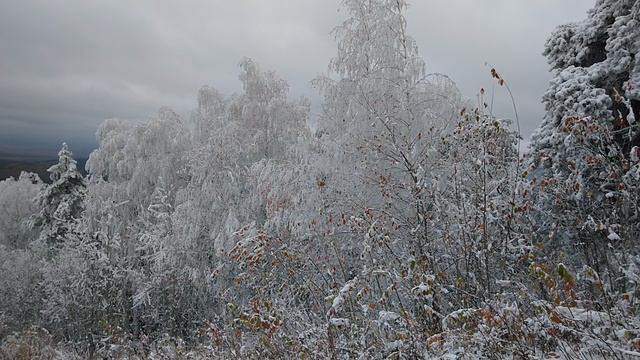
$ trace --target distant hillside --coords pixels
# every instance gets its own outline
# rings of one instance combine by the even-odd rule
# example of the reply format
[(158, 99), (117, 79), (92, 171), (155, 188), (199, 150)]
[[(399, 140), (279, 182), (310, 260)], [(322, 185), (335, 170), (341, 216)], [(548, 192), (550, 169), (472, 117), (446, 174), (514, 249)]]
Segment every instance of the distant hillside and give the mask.
[[(25, 159), (21, 160), (17, 159), (4, 159), (0, 158), (0, 181), (10, 177), (17, 178), (22, 171), (37, 173), (43, 181), (50, 182), (49, 175), (46, 171), (49, 167), (57, 162), (57, 159), (45, 160), (37, 160)], [(83, 175), (86, 174), (85, 170), (85, 166), (87, 159), (77, 159), (77, 165), (78, 169)]]

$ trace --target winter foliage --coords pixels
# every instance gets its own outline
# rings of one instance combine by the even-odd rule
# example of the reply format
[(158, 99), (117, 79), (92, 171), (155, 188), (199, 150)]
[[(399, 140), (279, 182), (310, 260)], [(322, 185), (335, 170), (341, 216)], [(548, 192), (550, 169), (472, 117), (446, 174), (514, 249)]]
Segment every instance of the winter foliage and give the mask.
[[(98, 147), (87, 162), (88, 177), (81, 176), (68, 146), (63, 143), (58, 163), (50, 168), (51, 185), (27, 173), (0, 182), (0, 358), (104, 358), (479, 359), (555, 359), (634, 358), (640, 356), (638, 220), (640, 181), (638, 115), (640, 100), (640, 0), (599, 0), (583, 22), (560, 26), (549, 38), (545, 51), (554, 77), (543, 99), (547, 112), (526, 156), (520, 153), (517, 123), (492, 116), (488, 95), (480, 89), (477, 104), (464, 100), (451, 78), (429, 71), (407, 29), (405, 0), (344, 0), (347, 19), (333, 31), (338, 49), (325, 74), (312, 81), (322, 96), (321, 113), (310, 128), (310, 101), (291, 97), (287, 82), (248, 59), (240, 60), (241, 92), (227, 97), (209, 86), (199, 90), (196, 108), (185, 118), (164, 107), (144, 124), (108, 119), (97, 130)], [(494, 68), (491, 77), (497, 86), (509, 86)]]

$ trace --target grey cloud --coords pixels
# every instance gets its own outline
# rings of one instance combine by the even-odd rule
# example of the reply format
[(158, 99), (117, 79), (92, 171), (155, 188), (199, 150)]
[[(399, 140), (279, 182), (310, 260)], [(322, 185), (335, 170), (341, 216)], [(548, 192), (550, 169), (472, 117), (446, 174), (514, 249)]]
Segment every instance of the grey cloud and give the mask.
[[(446, 73), (454, 79), (467, 97), (473, 98), (483, 86), (489, 92), (495, 84), (490, 77), (490, 67), (484, 63), (492, 64), (508, 82), (516, 101), (524, 137), (529, 136), (541, 121), (544, 111), (541, 99), (551, 78), (546, 61), (542, 54), (546, 40), (555, 27), (561, 24), (582, 19), (594, 2), (582, 0), (540, 0), (536, 1), (518, 0), (495, 0), (485, 1), (463, 0), (430, 0), (414, 2), (408, 13), (409, 30), (416, 39), (431, 71)], [(514, 118), (511, 102), (504, 89), (496, 89), (495, 106), (496, 115), (509, 118)]]
[[(252, 57), (265, 69), (273, 69), (289, 82), (294, 96), (305, 95), (317, 103), (319, 97), (309, 84), (310, 80), (324, 71), (336, 48), (330, 30), (340, 22), (344, 14), (338, 12), (339, 0), (253, 0), (233, 1), (211, 0), (170, 1), (144, 0), (131, 2), (98, 0), (71, 0), (65, 1), (23, 0), (4, 4), (0, 13), (0, 142), (0, 151), (25, 151), (15, 145), (18, 138), (26, 144), (56, 144), (64, 140), (76, 143), (83, 153), (93, 144), (93, 132), (103, 118), (145, 118), (154, 114), (159, 107), (168, 106), (184, 114), (195, 105), (196, 92), (201, 85), (210, 84), (225, 93), (239, 91), (238, 62), (244, 56)], [(552, 29), (559, 24), (583, 18), (591, 1), (577, 0), (486, 0), (414, 0), (408, 12), (409, 31), (416, 39), (430, 71), (447, 73), (457, 82), (466, 96), (473, 97), (479, 88), (492, 86), (484, 61), (494, 64), (507, 78), (516, 97), (526, 133), (530, 133), (540, 121), (543, 111), (540, 99), (550, 78), (545, 61), (541, 54), (544, 41)], [(512, 116), (509, 102), (498, 91), (496, 111), (499, 115)]]

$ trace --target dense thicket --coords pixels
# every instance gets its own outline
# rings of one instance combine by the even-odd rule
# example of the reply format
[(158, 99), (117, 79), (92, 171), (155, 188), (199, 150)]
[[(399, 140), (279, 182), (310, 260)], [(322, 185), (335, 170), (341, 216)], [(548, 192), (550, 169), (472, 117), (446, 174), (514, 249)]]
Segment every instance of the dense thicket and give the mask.
[[(520, 138), (511, 120), (494, 118), (482, 89), (476, 105), (465, 100), (448, 76), (428, 72), (413, 39), (406, 33), (405, 0), (344, 0), (348, 19), (334, 30), (339, 50), (329, 65), (329, 73), (313, 82), (322, 95), (322, 111), (313, 130), (308, 126), (310, 104), (306, 99), (292, 100), (286, 82), (247, 59), (241, 60), (242, 93), (227, 97), (206, 86), (199, 91), (198, 106), (186, 120), (167, 108), (143, 125), (108, 119), (97, 130), (98, 147), (87, 162), (88, 178), (79, 175), (71, 153), (64, 144), (58, 164), (50, 168), (51, 186), (28, 174), (0, 182), (0, 357), (155, 357), (389, 359), (440, 358), (621, 358), (640, 355), (638, 224), (640, 169), (636, 123), (640, 90), (640, 66), (638, 61), (640, 1), (599, 0), (585, 21), (557, 28), (544, 50), (555, 76), (544, 99), (547, 113), (526, 157), (519, 151)], [(507, 86), (506, 80), (494, 69), (490, 72), (497, 86)]]

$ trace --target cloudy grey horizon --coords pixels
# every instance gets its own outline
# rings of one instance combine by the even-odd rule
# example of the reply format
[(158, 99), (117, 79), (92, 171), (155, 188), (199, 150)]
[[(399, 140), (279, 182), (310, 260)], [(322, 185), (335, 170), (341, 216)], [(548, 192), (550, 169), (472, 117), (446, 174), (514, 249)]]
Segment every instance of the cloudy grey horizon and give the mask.
[[(238, 62), (245, 56), (253, 59), (265, 70), (273, 70), (291, 85), (291, 97), (308, 96), (317, 110), (320, 97), (310, 84), (311, 79), (326, 72), (328, 62), (336, 52), (336, 43), (330, 33), (347, 15), (339, 10), (340, 0), (303, 0), (287, 1), (265, 0), (222, 1), (193, 0), (177, 2), (144, 0), (134, 2), (70, 0), (57, 2), (42, 0), (2, 2), (0, 18), (0, 154), (53, 158), (62, 141), (67, 141), (78, 157), (86, 157), (95, 145), (94, 133), (102, 120), (109, 118), (138, 120), (149, 118), (165, 105), (186, 116), (196, 106), (197, 90), (209, 84), (225, 94), (241, 91)], [(416, 40), (429, 71), (447, 74), (456, 82), (465, 97), (472, 99), (481, 87), (492, 89), (487, 62), (496, 67), (509, 83), (517, 104), (523, 134), (526, 138), (540, 124), (544, 111), (541, 99), (551, 77), (542, 53), (545, 41), (556, 26), (583, 18), (595, 1), (573, 0), (485, 0), (413, 0), (407, 14), (409, 34)], [(504, 89), (496, 88), (496, 116), (513, 117), (510, 100)]]

